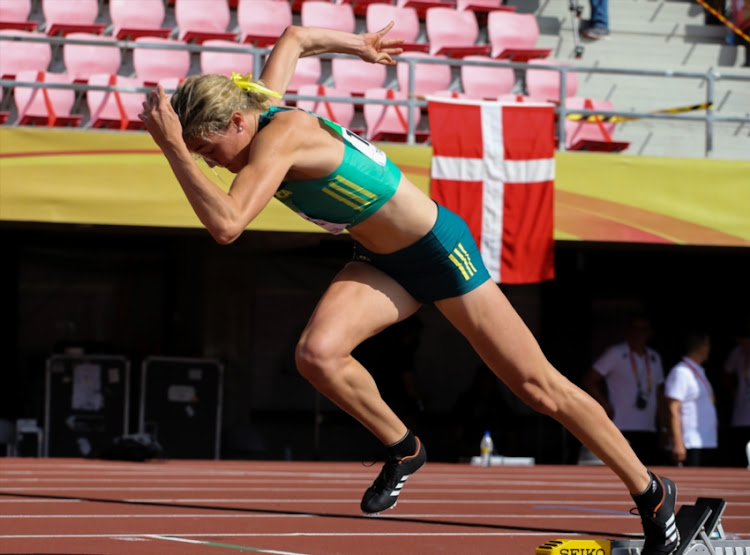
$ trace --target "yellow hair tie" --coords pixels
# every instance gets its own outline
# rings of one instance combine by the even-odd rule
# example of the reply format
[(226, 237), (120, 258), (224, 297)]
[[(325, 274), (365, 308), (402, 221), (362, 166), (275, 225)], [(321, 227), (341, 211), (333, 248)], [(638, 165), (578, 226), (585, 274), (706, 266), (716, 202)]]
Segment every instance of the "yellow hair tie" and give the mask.
[(253, 91), (265, 94), (273, 97), (282, 98), (282, 95), (259, 84), (253, 81), (252, 80), (252, 74), (248, 73), (244, 76), (236, 72), (232, 72), (231, 79), (238, 87), (245, 91)]

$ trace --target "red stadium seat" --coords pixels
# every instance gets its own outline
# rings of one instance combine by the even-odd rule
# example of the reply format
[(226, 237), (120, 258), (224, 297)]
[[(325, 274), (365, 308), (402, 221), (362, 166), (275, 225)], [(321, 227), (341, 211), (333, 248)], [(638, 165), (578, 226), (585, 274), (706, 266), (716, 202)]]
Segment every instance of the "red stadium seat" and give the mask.
[(487, 18), (488, 14), (494, 11), (501, 11), (516, 12), (516, 6), (504, 5), (502, 0), (457, 0), (456, 5), (456, 10), (468, 10), (474, 12), (480, 25), (486, 26)]
[[(71, 89), (62, 89), (41, 87), (36, 88), (17, 86), (13, 90), (14, 97), (18, 113), (18, 125), (43, 125), (51, 127), (72, 126), (77, 127), (83, 116), (71, 114), (75, 99), (75, 91)], [(26, 70), (17, 73), (15, 81), (24, 82), (55, 83), (73, 83), (73, 77), (67, 74), (51, 73), (42, 71)]]
[(301, 86), (305, 85), (316, 84), (320, 81), (322, 72), (321, 62), (320, 57), (312, 56), (299, 59), (295, 71), (287, 88), (287, 92), (292, 93), (296, 93)]
[[(589, 116), (576, 120), (568, 118), (565, 122), (565, 142), (567, 150), (579, 150), (605, 152), (619, 152), (629, 148), (629, 142), (615, 141), (611, 138), (616, 126), (616, 123), (603, 121), (601, 117), (593, 117), (594, 121), (589, 121)], [(574, 97), (566, 100), (565, 105), (568, 109), (580, 109), (610, 111), (614, 109), (612, 102), (605, 100), (595, 100), (579, 97)]]
[(288, 26), (292, 24), (292, 10), (289, 2), (282, 0), (240, 0), (237, 10), (238, 25), (241, 31), (240, 42), (252, 44), (258, 47), (268, 47), (276, 43), (281, 35)]
[[(448, 89), (452, 81), (451, 68), (448, 64), (439, 64), (417, 63), (414, 66), (414, 94), (421, 97), (432, 94), (436, 91)], [(410, 62), (404, 61), (406, 58), (417, 59), (441, 59), (446, 60), (445, 56), (433, 56), (429, 54), (418, 52), (410, 52), (399, 56), (396, 71), (399, 90), (411, 93), (409, 79)]]
[(119, 40), (127, 39), (131, 40), (143, 36), (156, 36), (166, 38), (170, 36), (173, 29), (162, 27), (166, 16), (163, 0), (109, 0), (109, 11), (113, 29), (112, 35)]
[[(188, 74), (190, 69), (190, 54), (187, 50), (173, 49), (157, 49), (140, 47), (136, 46), (133, 50), (133, 63), (136, 77), (142, 80), (146, 86), (150, 86), (162, 79), (171, 77), (183, 80)], [(179, 41), (154, 37), (140, 37), (134, 42), (141, 44), (181, 45)]]
[[(513, 69), (508, 67), (494, 67), (484, 66), (460, 65), (461, 80), (464, 93), (470, 98), (477, 99), (495, 100), (501, 95), (511, 93), (515, 85), (515, 73)], [(468, 56), (463, 60), (470, 61), (479, 61), (492, 62), (491, 58), (484, 56)]]
[[(114, 91), (88, 90), (86, 97), (90, 115), (90, 128), (105, 128), (125, 130), (134, 129), (143, 129), (145, 124), (137, 117), (143, 110), (142, 104), (146, 99), (146, 93), (130, 93)], [(89, 84), (114, 87), (142, 87), (143, 83), (139, 79), (120, 76), (113, 74), (96, 74), (89, 77)]]
[(70, 33), (79, 32), (101, 34), (107, 26), (104, 24), (95, 22), (98, 16), (99, 0), (42, 0), (42, 10), (44, 14), (46, 26), (46, 34), (52, 36), (61, 34), (66, 36)]
[(370, 5), (376, 4), (380, 4), (391, 5), (393, 0), (336, 0), (336, 3), (341, 4), (351, 4), (353, 9), (353, 13), (357, 16), (362, 16), (366, 15)]
[(320, 27), (353, 33), (355, 30), (355, 18), (351, 4), (336, 4), (327, 1), (313, 0), (308, 0), (301, 5), (301, 25), (307, 27)]
[(66, 70), (77, 82), (86, 82), (91, 75), (104, 73), (109, 74), (117, 74), (121, 66), (122, 58), (121, 50), (115, 43), (114, 38), (86, 33), (71, 33), (66, 38), (70, 39), (100, 42), (102, 45), (88, 45), (67, 43), (63, 44), (63, 59)]
[[(25, 70), (46, 71), (52, 60), (52, 49), (49, 43), (20, 40), (3, 40), (0, 44), (0, 78), (11, 79), (20, 71)], [(0, 30), (0, 34), (7, 36), (15, 36), (21, 39), (25, 37), (44, 36), (40, 33), (36, 33), (20, 30), (7, 29)]]
[(366, 90), (384, 87), (387, 76), (387, 70), (386, 66), (379, 64), (371, 64), (360, 59), (348, 58), (333, 58), (331, 61), (331, 70), (335, 89), (344, 90), (355, 96), (363, 96)]
[(411, 7), (400, 7), (389, 4), (379, 3), (373, 3), (368, 6), (366, 16), (366, 28), (368, 32), (375, 32), (385, 27), (389, 22), (394, 21), (394, 26), (389, 32), (389, 36), (401, 38), (405, 41), (400, 46), (405, 51), (419, 51), (426, 52), (430, 49), (428, 42), (419, 42), (420, 26), (416, 9)]
[(458, 11), (452, 8), (434, 7), (427, 10), (425, 23), (427, 35), (430, 43), (430, 54), (442, 54), (449, 57), (460, 58), (468, 55), (489, 54), (490, 48), (489, 44), (482, 45), (476, 44), (479, 37), (479, 27), (475, 14), (470, 11)]
[(423, 20), (425, 19), (427, 10), (434, 7), (440, 7), (455, 8), (456, 4), (455, 0), (397, 0), (396, 5), (399, 7), (409, 7), (414, 8), (417, 12), (419, 19)]
[(254, 71), (254, 62), (255, 56), (251, 53), (247, 51), (247, 47), (243, 47), (235, 42), (222, 40), (208, 40), (203, 43), (203, 47), (218, 47), (233, 48), (235, 52), (223, 52), (203, 50), (200, 53), (200, 65), (202, 73), (210, 73), (219, 74), (231, 77), (232, 72), (244, 74)]
[(177, 0), (175, 6), (175, 17), (179, 32), (178, 37), (180, 41), (201, 43), (208, 39), (236, 40), (236, 33), (227, 31), (231, 17), (230, 9), (227, 0)]

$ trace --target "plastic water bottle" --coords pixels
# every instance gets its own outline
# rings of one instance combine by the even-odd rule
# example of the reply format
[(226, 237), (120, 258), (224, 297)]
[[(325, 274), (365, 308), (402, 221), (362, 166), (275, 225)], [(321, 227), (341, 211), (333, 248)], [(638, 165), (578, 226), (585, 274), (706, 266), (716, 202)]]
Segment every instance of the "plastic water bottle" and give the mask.
[(485, 431), (480, 443), (480, 462), (481, 466), (487, 467), (491, 466), (491, 460), (492, 454), (494, 450), (494, 445), (493, 440), (491, 436), (490, 431)]

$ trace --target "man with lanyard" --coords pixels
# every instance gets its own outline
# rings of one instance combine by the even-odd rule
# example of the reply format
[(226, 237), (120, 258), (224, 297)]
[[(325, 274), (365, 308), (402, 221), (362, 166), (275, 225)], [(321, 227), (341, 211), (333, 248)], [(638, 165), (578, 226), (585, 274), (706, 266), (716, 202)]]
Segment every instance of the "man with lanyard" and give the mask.
[(647, 346), (652, 332), (649, 318), (641, 313), (630, 317), (626, 334), (626, 341), (611, 346), (598, 358), (583, 379), (583, 386), (605, 409), (607, 413), (629, 442), (640, 459), (654, 465), (662, 463), (657, 428), (666, 432), (666, 414), (663, 409), (663, 387), (664, 377), (661, 358), (657, 352)]
[(670, 417), (670, 435), (672, 459), (676, 464), (689, 466), (715, 466), (718, 445), (718, 420), (713, 389), (702, 365), (708, 358), (710, 349), (710, 341), (708, 333), (692, 331), (686, 335), (685, 354), (679, 363), (672, 368), (665, 382), (665, 395)]

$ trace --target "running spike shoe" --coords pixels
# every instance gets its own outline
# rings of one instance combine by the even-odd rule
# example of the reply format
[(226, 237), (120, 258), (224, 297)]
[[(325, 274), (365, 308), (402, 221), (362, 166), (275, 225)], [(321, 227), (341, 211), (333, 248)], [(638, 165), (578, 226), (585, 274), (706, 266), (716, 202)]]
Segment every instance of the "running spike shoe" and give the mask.
[(680, 544), (679, 532), (676, 525), (675, 514), (675, 509), (677, 489), (674, 483), (666, 477), (661, 477), (649, 472), (651, 479), (648, 489), (642, 494), (633, 496), (644, 529), (645, 542), (640, 555), (671, 555), (677, 550)]
[(364, 513), (372, 515), (377, 514), (385, 510), (395, 507), (402, 489), (407, 479), (424, 465), (426, 461), (426, 451), (420, 440), (417, 437), (417, 451), (412, 455), (401, 458), (388, 458), (382, 468), (380, 473), (373, 483), (365, 492), (361, 502), (361, 509)]

